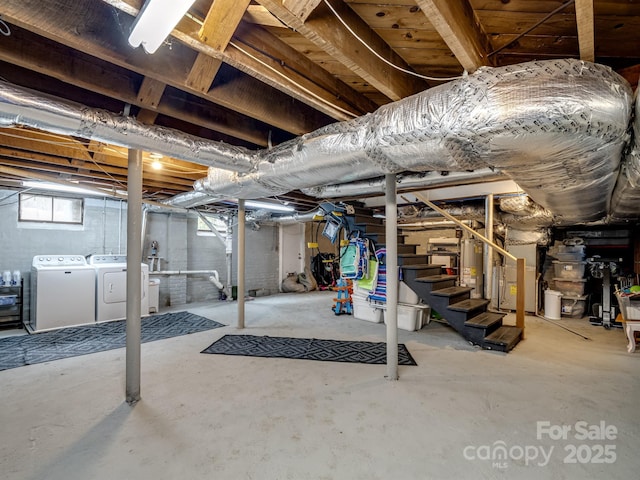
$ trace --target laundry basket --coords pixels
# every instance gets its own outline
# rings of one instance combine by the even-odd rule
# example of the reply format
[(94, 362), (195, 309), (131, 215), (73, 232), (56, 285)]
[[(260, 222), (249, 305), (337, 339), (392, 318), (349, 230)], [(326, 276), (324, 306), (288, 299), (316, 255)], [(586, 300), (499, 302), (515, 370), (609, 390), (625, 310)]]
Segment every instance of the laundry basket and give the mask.
[(640, 295), (626, 295), (622, 292), (619, 291), (615, 293), (620, 309), (620, 311), (624, 320), (640, 320)]

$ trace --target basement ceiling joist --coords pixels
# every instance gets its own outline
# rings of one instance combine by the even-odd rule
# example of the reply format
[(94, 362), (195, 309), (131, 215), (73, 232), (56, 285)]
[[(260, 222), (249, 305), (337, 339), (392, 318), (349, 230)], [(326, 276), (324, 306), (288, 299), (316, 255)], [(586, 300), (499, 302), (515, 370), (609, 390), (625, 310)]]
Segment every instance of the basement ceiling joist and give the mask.
[[(141, 122), (177, 129), (200, 137), (254, 149), (275, 145), (329, 124), (369, 113), (381, 106), (485, 65), (502, 66), (535, 59), (574, 57), (610, 65), (636, 86), (640, 70), (640, 3), (623, 0), (409, 0), (215, 0), (197, 0), (165, 44), (153, 56), (128, 46), (127, 39), (132, 22), (144, 0), (4, 0), (0, 5), (0, 19), (7, 25), (0, 37), (0, 75), (2, 79), (45, 93), (116, 113), (133, 115)], [(16, 127), (0, 132), (0, 164), (63, 177), (121, 186), (126, 176), (121, 151), (70, 137), (62, 143), (84, 145), (85, 152), (63, 150), (60, 142), (34, 142), (35, 131)], [(167, 168), (159, 173), (145, 168), (144, 187), (146, 194), (161, 198), (190, 190), (193, 179), (204, 173), (203, 167), (174, 159), (163, 159)], [(301, 209), (308, 209), (315, 201), (295, 191), (290, 198)], [(349, 30), (355, 32), (367, 46), (359, 42)], [(15, 136), (24, 135), (17, 145)]]

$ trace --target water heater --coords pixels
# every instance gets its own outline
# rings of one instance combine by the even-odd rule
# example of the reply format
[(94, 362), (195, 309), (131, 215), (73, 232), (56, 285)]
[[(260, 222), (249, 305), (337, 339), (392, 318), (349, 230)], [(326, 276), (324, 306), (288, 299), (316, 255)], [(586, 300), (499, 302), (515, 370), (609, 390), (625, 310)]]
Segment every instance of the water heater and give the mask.
[(464, 239), (461, 243), (461, 285), (473, 288), (471, 292), (471, 298), (483, 298), (484, 293), (483, 280), (483, 245), (481, 241), (472, 239)]

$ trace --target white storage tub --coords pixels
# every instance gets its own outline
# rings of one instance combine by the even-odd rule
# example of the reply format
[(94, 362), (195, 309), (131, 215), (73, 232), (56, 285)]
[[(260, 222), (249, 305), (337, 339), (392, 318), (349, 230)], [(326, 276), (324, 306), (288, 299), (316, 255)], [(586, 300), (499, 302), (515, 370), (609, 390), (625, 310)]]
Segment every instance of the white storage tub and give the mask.
[(382, 312), (383, 304), (369, 301), (366, 296), (361, 296), (353, 293), (352, 298), (353, 314), (354, 318), (380, 324), (383, 320), (383, 316)]
[[(418, 305), (398, 303), (397, 314), (397, 320), (398, 328), (409, 331), (414, 331), (419, 330), (430, 323), (431, 307), (427, 305)], [(386, 324), (386, 308), (383, 314), (385, 322)]]

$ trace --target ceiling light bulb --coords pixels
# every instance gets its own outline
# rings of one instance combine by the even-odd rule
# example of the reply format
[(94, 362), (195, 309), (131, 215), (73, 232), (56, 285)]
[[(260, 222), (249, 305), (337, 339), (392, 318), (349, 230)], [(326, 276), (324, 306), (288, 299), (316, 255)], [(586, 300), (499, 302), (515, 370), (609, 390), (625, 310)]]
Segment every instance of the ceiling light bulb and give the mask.
[(154, 160), (151, 165), (154, 170), (158, 170), (162, 169), (162, 164), (160, 161), (156, 160)]

